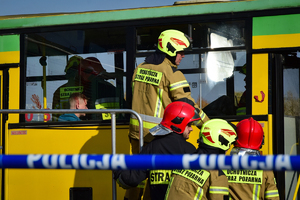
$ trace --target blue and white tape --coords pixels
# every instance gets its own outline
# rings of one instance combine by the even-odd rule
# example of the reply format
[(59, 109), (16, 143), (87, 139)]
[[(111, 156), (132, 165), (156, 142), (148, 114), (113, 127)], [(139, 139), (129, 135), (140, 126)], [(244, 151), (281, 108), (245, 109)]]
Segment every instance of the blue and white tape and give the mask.
[(204, 154), (198, 155), (193, 154), (193, 155), (188, 154), (182, 155), (130, 155), (118, 154), (112, 155), (108, 154), (98, 155), (83, 154), (77, 155), (57, 155), (34, 154), (30, 155), (0, 155), (0, 168), (26, 168), (49, 169), (75, 169), (98, 170), (132, 169), (253, 169), (264, 170), (287, 171), (300, 170), (300, 156), (282, 155), (254, 156), (242, 156), (208, 155)]

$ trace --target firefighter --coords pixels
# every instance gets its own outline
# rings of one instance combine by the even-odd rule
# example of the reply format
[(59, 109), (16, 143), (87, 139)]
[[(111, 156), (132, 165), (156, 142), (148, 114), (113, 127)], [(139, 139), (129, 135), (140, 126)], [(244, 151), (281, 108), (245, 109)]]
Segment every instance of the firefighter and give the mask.
[[(279, 195), (275, 180), (273, 171), (253, 170), (223, 170), (228, 178), (230, 195), (232, 199), (254, 200), (255, 199), (276, 200), (280, 200)], [(252, 118), (248, 118), (241, 121), (237, 124), (237, 132), (238, 138), (230, 154), (244, 156), (242, 155), (260, 156), (260, 149), (264, 143), (264, 133), (261, 125), (256, 121)]]
[[(141, 63), (135, 70), (132, 79), (132, 89), (133, 93), (132, 102), (132, 110), (136, 111), (141, 117), (143, 121), (144, 144), (149, 143), (153, 138), (152, 134), (148, 134), (150, 129), (159, 124), (162, 119), (164, 111), (167, 105), (177, 100), (187, 102), (195, 107), (201, 119), (198, 125), (199, 126), (209, 119), (203, 111), (199, 107), (191, 96), (190, 86), (182, 72), (176, 68), (184, 57), (184, 51), (191, 49), (191, 40), (189, 36), (177, 30), (165, 30), (160, 35), (158, 39), (158, 47), (156, 52), (146, 58), (144, 63)], [(129, 132), (129, 136), (131, 147), (131, 152), (135, 154), (139, 153), (139, 124), (134, 115), (131, 114)], [(136, 200), (136, 198), (128, 198), (140, 191), (135, 188), (126, 192), (125, 199)]]
[[(90, 81), (91, 89), (92, 93), (91, 94), (92, 103), (93, 108), (98, 109), (116, 109), (125, 108), (126, 104), (124, 98), (123, 89), (116, 87), (106, 80), (109, 79), (115, 79), (109, 75), (103, 67), (99, 60), (94, 57), (86, 57), (85, 60), (85, 69), (83, 75), (85, 79)], [(93, 115), (92, 119), (100, 120), (98, 119), (107, 120), (111, 120), (111, 116), (110, 113), (104, 113), (98, 114)], [(117, 114), (117, 118), (119, 119), (121, 118), (121, 114)]]
[[(173, 200), (177, 199), (194, 200), (194, 199), (201, 200), (214, 199), (216, 200), (229, 199), (229, 195), (228, 182), (227, 178), (222, 170), (191, 170), (187, 169), (183, 170), (178, 169), (172, 171), (172, 177), (164, 200)], [(203, 124), (199, 136), (199, 147), (197, 150), (197, 154), (224, 154), (229, 149), (231, 144), (235, 141), (237, 136), (233, 125), (229, 124), (227, 121), (220, 119), (211, 119)]]
[[(151, 129), (150, 128), (150, 133), (156, 138), (147, 145), (143, 147), (141, 154), (190, 154), (195, 152), (196, 148), (190, 143), (186, 141), (189, 137), (189, 133), (194, 129), (190, 125), (199, 123), (200, 118), (194, 107), (189, 104), (184, 102), (177, 101), (171, 103), (166, 107), (163, 118), (160, 124)], [(114, 172), (114, 177), (120, 185), (121, 187), (125, 188), (136, 187), (139, 183), (148, 178), (147, 185), (149, 183), (151, 199), (159, 200), (163, 200), (167, 189), (171, 173), (171, 170), (118, 170)], [(155, 179), (159, 174), (160, 180)]]
[[(132, 109), (140, 114), (144, 122), (143, 124), (144, 142), (147, 143), (154, 139), (148, 133), (150, 129), (160, 123), (166, 106), (172, 102), (178, 100), (187, 102), (194, 106), (201, 117), (201, 121), (205, 122), (209, 119), (204, 112), (199, 107), (191, 96), (191, 91), (189, 85), (182, 72), (176, 68), (184, 57), (184, 50), (189, 49), (191, 40), (188, 36), (181, 32), (176, 30), (166, 30), (161, 33), (158, 39), (158, 48), (156, 52), (145, 59), (145, 62), (141, 64), (135, 69), (132, 80), (133, 97), (132, 104)], [(138, 153), (139, 128), (138, 120), (133, 116), (131, 116), (130, 123), (130, 130), (129, 135), (133, 149), (132, 150), (133, 153)]]
[[(89, 109), (116, 109), (125, 107), (124, 95), (113, 85), (105, 80), (110, 78), (103, 67), (98, 59), (94, 57), (89, 57), (84, 59), (77, 55), (70, 58), (65, 68), (66, 77), (68, 81), (67, 83), (61, 86), (54, 92), (53, 99), (53, 109), (68, 109), (68, 99), (72, 93), (81, 93), (85, 95), (89, 100), (87, 105)], [(110, 114), (104, 113), (100, 114), (92, 114), (87, 115), (86, 119), (103, 120), (110, 120), (111, 118)], [(54, 114), (53, 116), (54, 122), (59, 115)]]
[[(83, 93), (88, 97), (89, 97), (85, 91), (84, 93), (84, 89), (82, 84), (80, 84), (79, 75), (80, 72), (83, 67), (84, 59), (80, 56), (75, 55), (71, 57), (68, 61), (64, 71), (65, 71), (68, 82), (65, 84), (56, 89), (56, 90), (53, 95), (52, 108), (53, 109), (67, 109), (69, 108), (69, 104), (68, 100), (71, 94), (74, 93)], [(52, 114), (52, 119), (53, 121), (57, 121), (60, 114)]]

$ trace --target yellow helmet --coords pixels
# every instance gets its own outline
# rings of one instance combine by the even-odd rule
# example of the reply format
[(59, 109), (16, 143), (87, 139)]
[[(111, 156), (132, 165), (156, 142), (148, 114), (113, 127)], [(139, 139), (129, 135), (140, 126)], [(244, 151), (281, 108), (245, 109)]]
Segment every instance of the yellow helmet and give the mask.
[(172, 57), (176, 56), (176, 54), (177, 52), (191, 49), (191, 43), (192, 41), (190, 37), (180, 31), (171, 29), (169, 30), (163, 31), (160, 35), (158, 39), (158, 49), (163, 52)]
[(225, 151), (229, 149), (231, 144), (236, 141), (237, 137), (237, 135), (235, 129), (226, 121), (222, 119), (211, 119), (203, 124), (201, 128), (201, 130), (199, 134), (199, 138), (202, 138), (203, 143), (207, 144), (207, 145), (221, 149)]
[(77, 70), (83, 60), (84, 59), (80, 56), (74, 55), (76, 56), (73, 56), (69, 59), (67, 64), (65, 68), (65, 72), (69, 71), (67, 70), (70, 69), (72, 67), (76, 67)]

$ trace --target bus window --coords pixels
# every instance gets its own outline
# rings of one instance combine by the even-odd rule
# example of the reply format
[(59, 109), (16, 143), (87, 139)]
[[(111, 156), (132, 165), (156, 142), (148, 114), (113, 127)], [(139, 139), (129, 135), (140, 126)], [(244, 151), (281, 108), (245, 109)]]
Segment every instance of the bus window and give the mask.
[[(222, 68), (210, 70), (209, 68), (212, 67), (212, 63), (208, 64), (207, 59), (207, 54), (201, 54), (201, 56), (193, 54), (194, 55), (187, 55), (182, 61), (179, 67), (185, 74), (186, 78), (190, 84), (192, 95), (196, 102), (200, 107), (204, 108), (208, 115), (214, 116), (225, 115), (236, 115), (236, 108), (239, 102), (241, 94), (245, 91), (244, 75), (239, 72), (242, 63), (246, 62), (245, 58), (247, 53), (244, 51), (233, 51), (231, 52), (226, 52), (234, 55), (233, 64), (232, 68), (230, 68), (224, 71), (224, 65)], [(194, 73), (194, 69), (198, 69), (196, 68), (200, 68), (200, 73)], [(215, 67), (220, 67), (217, 63), (213, 63), (216, 65)], [(218, 52), (221, 57), (223, 52)], [(231, 81), (232, 78), (235, 81)], [(229, 91), (228, 88), (232, 88)], [(199, 63), (199, 59), (201, 60)], [(204, 107), (209, 106), (206, 108)]]
[[(127, 108), (124, 94), (125, 94), (124, 72), (125, 67), (124, 56), (126, 55), (125, 48), (126, 44), (124, 28), (113, 28), (109, 29), (95, 29), (64, 31), (56, 32), (27, 34), (27, 46), (26, 53), (27, 57), (26, 74), (26, 94), (25, 105), (26, 109), (69, 109), (68, 97), (75, 92), (83, 93), (88, 99), (88, 109), (112, 109)], [(24, 117), (26, 121), (57, 121), (60, 114), (52, 114), (45, 118), (44, 114), (31, 114)], [(89, 114), (81, 120), (111, 120), (110, 114)], [(118, 115), (116, 119), (125, 119), (124, 115)]]
[(137, 48), (138, 52), (142, 52), (155, 51), (157, 44), (157, 39), (161, 32), (168, 29), (173, 29), (181, 31), (185, 33), (191, 37), (193, 41), (193, 50), (199, 50), (205, 48), (221, 48), (228, 47), (228, 42), (231, 41), (231, 47), (241, 47), (245, 46), (245, 40), (244, 36), (245, 22), (243, 21), (224, 21), (220, 22), (201, 23), (181, 24), (175, 24), (162, 26), (144, 27), (137, 29), (137, 44), (138, 42)]

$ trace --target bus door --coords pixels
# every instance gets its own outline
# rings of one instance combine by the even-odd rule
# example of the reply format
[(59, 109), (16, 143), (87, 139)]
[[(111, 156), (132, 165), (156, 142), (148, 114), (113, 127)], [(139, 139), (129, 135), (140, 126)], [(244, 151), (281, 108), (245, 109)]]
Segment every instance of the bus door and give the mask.
[[(274, 118), (274, 130), (273, 134), (274, 140), (274, 154), (278, 154), (299, 155), (300, 151), (299, 145), (300, 121), (300, 82), (300, 50), (296, 51), (282, 52), (270, 55), (270, 67), (272, 74), (272, 92), (273, 94), (272, 111)], [(278, 185), (278, 189), (285, 192), (285, 199), (293, 199), (294, 193), (297, 186), (297, 182), (300, 181), (299, 172), (293, 171), (289, 172), (277, 172)]]

